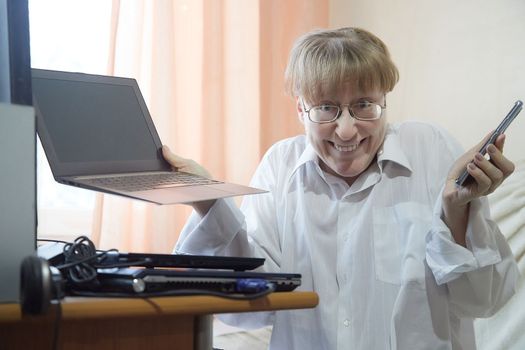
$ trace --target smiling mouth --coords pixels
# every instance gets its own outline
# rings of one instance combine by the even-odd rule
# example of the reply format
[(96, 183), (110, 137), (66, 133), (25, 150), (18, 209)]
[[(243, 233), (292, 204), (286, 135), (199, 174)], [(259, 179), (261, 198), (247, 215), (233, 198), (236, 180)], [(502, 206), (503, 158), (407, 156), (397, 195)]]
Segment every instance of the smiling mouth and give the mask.
[(352, 152), (356, 150), (358, 148), (362, 141), (356, 144), (343, 145), (334, 143), (335, 142), (328, 141), (337, 151), (342, 152)]

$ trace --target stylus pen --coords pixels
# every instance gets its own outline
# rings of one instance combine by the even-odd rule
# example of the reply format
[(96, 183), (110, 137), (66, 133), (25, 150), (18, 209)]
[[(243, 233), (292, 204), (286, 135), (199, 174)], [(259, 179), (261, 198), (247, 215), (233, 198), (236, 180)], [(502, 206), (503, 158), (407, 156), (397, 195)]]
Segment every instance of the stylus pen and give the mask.
[[(517, 100), (512, 108), (507, 115), (492, 134), (489, 138), (483, 145), (478, 152), (482, 155), (486, 155), (488, 145), (493, 144), (499, 135), (505, 132), (505, 131), (510, 124), (520, 112), (522, 110), (523, 104), (522, 100)], [(466, 169), (461, 175), (461, 176), (456, 179), (456, 183), (458, 186), (462, 186), (467, 178), (470, 176)]]

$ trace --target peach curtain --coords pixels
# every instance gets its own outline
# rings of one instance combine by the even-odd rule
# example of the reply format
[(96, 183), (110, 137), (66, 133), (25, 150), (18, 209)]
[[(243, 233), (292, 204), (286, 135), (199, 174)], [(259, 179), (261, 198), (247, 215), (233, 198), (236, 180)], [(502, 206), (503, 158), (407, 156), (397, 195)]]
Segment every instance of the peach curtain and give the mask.
[[(328, 22), (328, 0), (129, 0), (123, 1), (113, 0), (110, 56), (108, 60), (108, 74), (133, 77), (137, 79), (163, 142), (179, 155), (196, 160), (205, 167), (217, 178), (244, 184), (248, 183), (261, 157), (270, 145), (280, 139), (301, 133), (302, 128), (296, 117), (292, 98), (285, 95), (283, 85), (284, 68), (292, 42), (298, 35), (313, 28), (326, 27)], [(190, 212), (190, 207), (182, 205), (161, 206), (100, 194), (97, 198), (93, 219), (92, 237), (97, 247), (104, 249), (115, 247), (123, 251), (136, 251), (166, 253), (170, 252)]]

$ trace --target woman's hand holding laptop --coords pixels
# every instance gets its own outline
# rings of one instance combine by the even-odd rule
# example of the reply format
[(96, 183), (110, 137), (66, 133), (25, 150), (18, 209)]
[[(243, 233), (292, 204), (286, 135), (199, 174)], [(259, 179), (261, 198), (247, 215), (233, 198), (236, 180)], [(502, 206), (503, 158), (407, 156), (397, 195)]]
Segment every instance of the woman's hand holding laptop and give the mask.
[[(183, 158), (175, 154), (171, 151), (167, 145), (162, 145), (162, 153), (164, 158), (171, 166), (179, 171), (190, 173), (210, 179), (212, 178), (211, 174), (203, 167), (192, 159)], [(210, 200), (206, 201), (201, 201), (197, 202), (189, 203), (194, 209), (201, 217), (205, 216), (208, 211), (212, 207), (216, 200)]]

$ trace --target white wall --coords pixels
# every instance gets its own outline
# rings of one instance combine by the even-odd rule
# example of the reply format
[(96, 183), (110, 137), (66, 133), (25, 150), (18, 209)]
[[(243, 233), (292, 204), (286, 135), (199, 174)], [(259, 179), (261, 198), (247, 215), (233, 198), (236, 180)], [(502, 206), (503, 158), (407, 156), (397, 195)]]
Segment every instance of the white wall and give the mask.
[[(370, 30), (384, 40), (389, 47), (394, 60), (400, 71), (400, 81), (388, 100), (388, 116), (391, 121), (414, 119), (436, 122), (451, 132), (466, 148), (470, 148), (499, 123), (517, 99), (525, 100), (525, 0), (449, 0), (429, 1), (407, 0), (330, 0), (330, 27), (357, 26)], [(523, 111), (508, 130), (505, 152), (514, 161), (525, 158), (525, 111)]]

